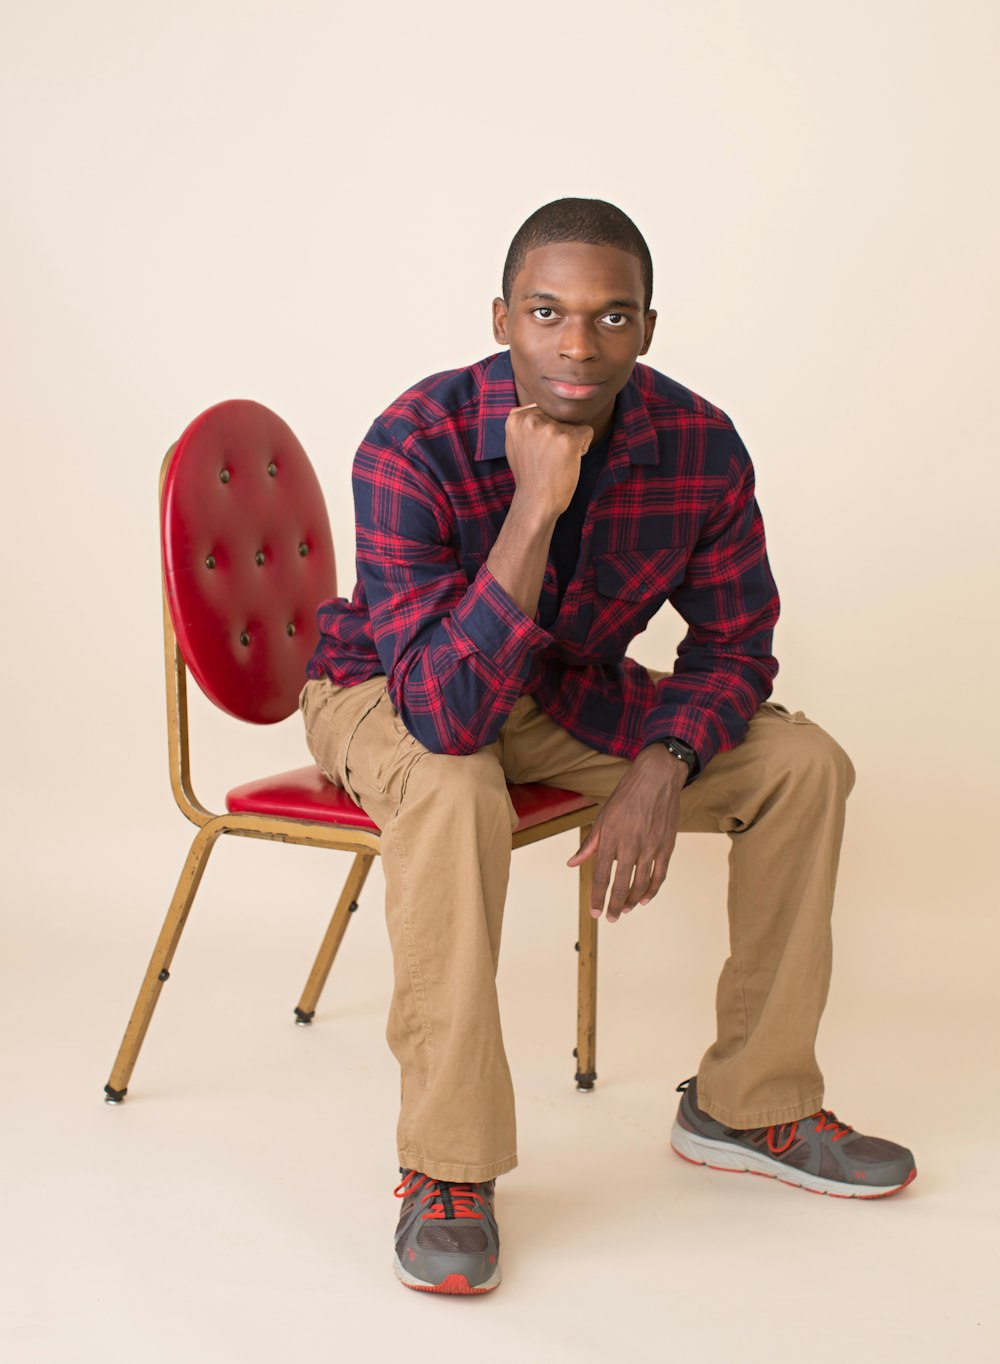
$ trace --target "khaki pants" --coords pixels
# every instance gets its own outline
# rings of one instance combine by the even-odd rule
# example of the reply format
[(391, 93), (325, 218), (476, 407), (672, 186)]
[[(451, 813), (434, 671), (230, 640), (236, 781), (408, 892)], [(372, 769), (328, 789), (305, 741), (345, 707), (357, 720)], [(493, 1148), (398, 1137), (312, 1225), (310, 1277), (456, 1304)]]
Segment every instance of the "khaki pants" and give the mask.
[[(386, 1036), (403, 1072), (403, 1097), (398, 1130), (399, 1164), (445, 1180), (487, 1181), (516, 1165), (514, 1097), (502, 1039), (495, 981), (515, 819), (505, 782), (542, 782), (606, 800), (629, 767), (628, 760), (601, 754), (575, 739), (547, 717), (529, 696), (520, 697), (495, 743), (470, 756), (433, 755), (411, 736), (393, 708), (382, 677), (348, 688), (313, 680), (303, 690), (301, 704), (311, 753), (329, 778), (346, 790), (380, 827), (395, 981)], [(828, 990), (831, 962), (831, 912), (847, 797), (855, 779), (850, 759), (832, 738), (805, 716), (765, 702), (738, 747), (714, 757), (702, 775), (681, 793), (681, 830), (730, 834), (729, 918), (731, 954), (724, 965), (717, 992), (717, 1039), (700, 1061), (698, 1103), (729, 1127), (751, 1127), (789, 1122), (818, 1110), (824, 1095), (813, 1046)]]

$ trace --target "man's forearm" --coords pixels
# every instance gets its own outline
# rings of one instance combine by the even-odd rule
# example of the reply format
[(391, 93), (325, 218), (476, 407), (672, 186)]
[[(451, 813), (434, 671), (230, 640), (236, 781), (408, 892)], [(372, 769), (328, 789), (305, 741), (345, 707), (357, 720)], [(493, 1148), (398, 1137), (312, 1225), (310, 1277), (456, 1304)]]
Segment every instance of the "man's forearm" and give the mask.
[(506, 519), (486, 562), (486, 567), (523, 613), (531, 619), (536, 613), (556, 517), (539, 511), (527, 498), (515, 491)]
[[(441, 539), (450, 515), (444, 493), (418, 472), (385, 432), (379, 431), (360, 448), (354, 473), (359, 569), (368, 601), (374, 641), (386, 675), (390, 698), (411, 734), (432, 751), (464, 756), (493, 742), (533, 671), (535, 657), (552, 639), (535, 621), (553, 530), (573, 496), (579, 477), (580, 461), (594, 435), (590, 426), (553, 423), (530, 406), (513, 409), (507, 419), (507, 459), (516, 484), (505, 521), (484, 565), (469, 585), (453, 546)], [(381, 522), (392, 505), (401, 513), (387, 525)]]
[[(412, 667), (403, 666), (395, 671), (389, 691), (409, 730), (431, 750), (459, 754), (473, 752), (491, 742), (519, 696), (525, 669), (525, 632), (542, 638), (542, 631), (534, 622), (558, 510), (540, 507), (538, 498), (516, 490), (504, 522), (485, 563), (486, 577), (494, 580), (492, 595), (505, 594), (506, 607), (493, 604), (508, 613), (514, 608), (525, 618), (500, 638), (493, 622), (486, 621), (493, 640), (487, 644), (477, 632), (480, 664), (470, 668), (468, 651), (451, 657), (435, 651), (433, 635)], [(454, 613), (437, 627), (454, 644)], [(407, 703), (414, 694), (431, 699), (415, 705)], [(435, 693), (444, 704), (432, 703)], [(533, 642), (529, 651), (533, 653), (540, 645)]]

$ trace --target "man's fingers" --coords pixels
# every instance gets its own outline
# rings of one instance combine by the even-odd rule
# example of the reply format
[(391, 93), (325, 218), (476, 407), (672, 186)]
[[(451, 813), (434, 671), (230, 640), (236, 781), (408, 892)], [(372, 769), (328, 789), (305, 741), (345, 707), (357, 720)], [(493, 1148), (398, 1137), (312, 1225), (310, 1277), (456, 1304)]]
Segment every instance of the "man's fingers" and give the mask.
[(625, 907), (634, 868), (634, 864), (630, 858), (622, 858), (618, 863), (610, 898), (607, 906), (606, 915), (608, 922), (616, 922)]
[(592, 886), (590, 912), (593, 917), (600, 918), (603, 911), (611, 876), (611, 866), (613, 859), (613, 854), (608, 850), (599, 850), (594, 866)]
[(647, 895), (653, 874), (654, 866), (652, 858), (638, 864), (624, 906), (626, 911), (633, 909), (637, 904), (645, 902), (643, 897)]
[[(594, 866), (591, 899), (591, 914), (597, 919), (604, 913), (609, 923), (617, 922), (622, 913), (628, 913), (640, 903), (645, 904), (653, 897), (661, 886), (666, 873), (666, 863), (649, 859), (637, 864), (632, 857), (624, 856), (620, 858), (606, 850), (603, 855), (599, 854)], [(592, 834), (568, 865), (577, 865), (594, 851), (587, 846), (598, 841)], [(612, 863), (616, 869), (612, 882)]]
[(600, 918), (603, 911), (610, 877), (606, 874), (602, 877), (598, 877), (595, 872), (592, 891), (590, 912), (593, 918)]
[(592, 856), (597, 849), (599, 841), (599, 834), (595, 828), (573, 856), (568, 860), (566, 865), (572, 867), (578, 866)]
[(645, 904), (650, 902), (660, 890), (666, 877), (671, 854), (667, 853), (665, 857), (657, 858), (652, 877), (646, 891), (640, 903)]

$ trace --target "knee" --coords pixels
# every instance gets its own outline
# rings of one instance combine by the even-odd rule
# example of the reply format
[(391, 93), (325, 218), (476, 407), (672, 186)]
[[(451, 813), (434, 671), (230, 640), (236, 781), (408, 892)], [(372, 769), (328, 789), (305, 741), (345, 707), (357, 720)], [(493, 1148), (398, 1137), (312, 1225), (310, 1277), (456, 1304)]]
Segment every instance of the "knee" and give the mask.
[(792, 736), (787, 745), (786, 758), (791, 776), (798, 784), (828, 791), (845, 800), (853, 788), (856, 780), (855, 768), (848, 754), (834, 738), (818, 725), (810, 722), (791, 726)]
[(507, 791), (505, 775), (497, 758), (486, 749), (473, 754), (457, 756), (427, 752), (416, 765), (410, 779), (408, 795), (411, 801), (425, 799), (433, 802), (437, 810), (447, 809), (457, 828), (468, 821), (501, 819), (510, 822), (512, 829), (516, 821)]

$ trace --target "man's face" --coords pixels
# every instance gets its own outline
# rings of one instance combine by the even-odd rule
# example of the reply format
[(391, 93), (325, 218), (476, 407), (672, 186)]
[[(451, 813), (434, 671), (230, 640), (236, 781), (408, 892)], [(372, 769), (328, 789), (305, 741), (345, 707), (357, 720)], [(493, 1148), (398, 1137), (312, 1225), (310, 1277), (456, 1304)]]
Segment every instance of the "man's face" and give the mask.
[(627, 382), (637, 358), (649, 349), (656, 318), (655, 310), (645, 311), (641, 266), (636, 257), (615, 247), (570, 242), (545, 246), (529, 251), (512, 287), (509, 305), (500, 297), (493, 302), (493, 328), (496, 341), (509, 346), (519, 404), (536, 403), (543, 413), (561, 422), (592, 425), (597, 440), (605, 434), (611, 422), (616, 397)]

